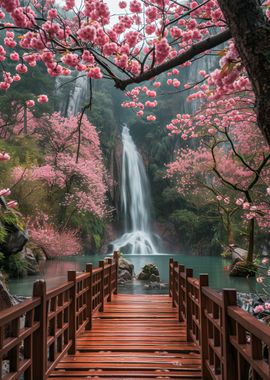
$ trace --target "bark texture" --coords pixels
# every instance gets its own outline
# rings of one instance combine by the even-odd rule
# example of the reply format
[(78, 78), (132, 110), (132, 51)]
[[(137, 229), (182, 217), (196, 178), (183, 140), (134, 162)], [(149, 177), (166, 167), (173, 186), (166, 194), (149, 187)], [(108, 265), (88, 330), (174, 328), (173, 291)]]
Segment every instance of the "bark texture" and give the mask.
[(266, 139), (269, 145), (270, 145), (270, 55), (270, 24), (263, 12), (259, 0), (217, 0), (223, 12), (229, 27), (231, 34), (235, 41), (241, 59), (251, 81), (256, 98), (256, 109), (258, 125)]

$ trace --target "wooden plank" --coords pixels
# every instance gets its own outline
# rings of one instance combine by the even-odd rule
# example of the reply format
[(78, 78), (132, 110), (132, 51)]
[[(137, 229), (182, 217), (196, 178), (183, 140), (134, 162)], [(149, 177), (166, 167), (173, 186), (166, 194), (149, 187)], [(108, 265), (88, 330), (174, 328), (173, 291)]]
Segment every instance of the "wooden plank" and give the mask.
[(178, 313), (172, 308), (170, 296), (166, 295), (114, 295), (110, 303), (105, 305), (104, 312), (96, 312), (93, 317), (92, 329), (84, 332), (77, 339), (77, 354), (65, 356), (50, 375), (50, 379), (61, 380), (65, 379), (72, 380), (81, 380), (85, 378), (115, 380), (125, 379), (129, 380), (148, 379), (201, 379), (201, 364), (199, 348), (193, 343), (186, 341), (186, 325), (178, 320)]

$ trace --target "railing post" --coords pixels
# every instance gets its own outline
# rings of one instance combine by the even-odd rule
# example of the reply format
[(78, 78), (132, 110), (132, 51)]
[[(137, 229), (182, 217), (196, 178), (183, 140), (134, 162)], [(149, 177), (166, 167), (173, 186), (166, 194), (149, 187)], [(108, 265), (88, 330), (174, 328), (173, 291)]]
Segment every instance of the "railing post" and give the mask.
[(105, 264), (104, 260), (100, 260), (102, 261), (99, 261), (99, 267), (103, 268), (102, 269), (101, 274), (100, 291), (101, 305), (99, 309), (100, 312), (103, 312), (104, 310), (104, 276), (105, 268), (104, 270)]
[(199, 311), (200, 333), (200, 338), (201, 356), (202, 374), (202, 378), (206, 380), (210, 380), (211, 378), (207, 369), (206, 362), (208, 358), (208, 340), (207, 323), (207, 319), (205, 315), (206, 303), (206, 298), (203, 293), (201, 288), (209, 286), (208, 285), (208, 274), (200, 274), (199, 281)]
[(111, 302), (112, 286), (112, 267), (113, 259), (111, 258), (108, 259), (108, 264), (110, 265), (109, 268), (108, 285), (108, 292), (109, 294), (107, 300), (109, 302)]
[(235, 289), (223, 289), (223, 295), (222, 316), (223, 324), (222, 328), (223, 336), (223, 351), (224, 361), (223, 374), (222, 378), (225, 380), (237, 380), (237, 369), (235, 365), (235, 362), (231, 344), (230, 341), (231, 328), (231, 324), (230, 319), (227, 312), (227, 308), (230, 306), (237, 306), (237, 294)]
[(69, 339), (70, 339), (72, 343), (70, 348), (68, 352), (70, 355), (74, 355), (76, 352), (76, 306), (77, 302), (76, 295), (76, 271), (68, 271), (68, 282), (72, 281), (73, 283), (72, 287), (70, 289), (70, 298), (69, 317)]
[(46, 290), (46, 282), (43, 280), (39, 280), (34, 283), (33, 288), (33, 298), (40, 297), (40, 306), (36, 309), (34, 319), (40, 323), (38, 330), (35, 331), (33, 337), (33, 360), (32, 364), (33, 368), (33, 379), (46, 380), (47, 362), (47, 313)]
[(118, 273), (119, 257), (119, 251), (114, 251), (113, 256), (115, 263), (115, 287), (114, 294), (117, 295), (118, 293)]
[(179, 285), (178, 292), (178, 318), (179, 322), (183, 322), (182, 309), (183, 311), (183, 291), (181, 287), (181, 272), (182, 274), (185, 270), (185, 267), (182, 265), (178, 265), (178, 287)]
[(90, 273), (89, 274), (88, 285), (87, 298), (86, 303), (87, 301), (87, 313), (88, 321), (85, 327), (86, 330), (90, 330), (92, 327), (92, 298), (93, 291), (92, 287), (93, 279), (92, 273), (93, 269), (93, 265), (92, 263), (88, 263), (87, 265), (86, 263), (86, 272)]
[(175, 307), (176, 307), (176, 278), (177, 274), (175, 270), (176, 268), (177, 266), (178, 268), (178, 263), (175, 261), (173, 261), (172, 272), (172, 306)]
[(186, 331), (187, 341), (190, 342), (192, 341), (192, 338), (190, 334), (190, 331), (192, 327), (192, 320), (191, 301), (189, 295), (190, 288), (188, 280), (189, 277), (193, 277), (193, 269), (187, 268), (186, 269), (185, 289), (185, 293), (186, 311)]
[(172, 290), (173, 292), (172, 285), (172, 265), (174, 261), (173, 258), (170, 258), (169, 261), (169, 296), (172, 297)]

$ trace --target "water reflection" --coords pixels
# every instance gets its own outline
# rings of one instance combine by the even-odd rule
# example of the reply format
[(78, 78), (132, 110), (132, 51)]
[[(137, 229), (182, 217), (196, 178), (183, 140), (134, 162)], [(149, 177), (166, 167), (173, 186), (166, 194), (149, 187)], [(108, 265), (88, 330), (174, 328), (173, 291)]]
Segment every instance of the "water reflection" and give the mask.
[[(193, 268), (195, 277), (202, 273), (208, 273), (210, 286), (217, 289), (226, 288), (235, 288), (239, 291), (244, 292), (253, 292), (257, 290), (257, 285), (254, 278), (240, 278), (230, 277), (226, 271), (224, 271), (224, 266), (228, 265), (229, 261), (220, 257), (208, 256), (193, 256), (180, 254), (176, 255), (164, 254), (157, 254), (153, 255), (125, 255), (125, 257), (134, 264), (135, 272), (137, 275), (144, 265), (150, 263), (156, 264), (159, 269), (162, 282), (168, 282), (168, 272), (169, 258), (172, 257), (180, 263), (188, 267)], [(106, 255), (94, 255), (90, 256), (64, 257), (60, 259), (47, 261), (41, 270), (41, 274), (37, 276), (31, 276), (21, 279), (11, 279), (9, 282), (10, 291), (14, 294), (28, 296), (32, 295), (32, 285), (34, 281), (41, 278), (46, 280), (49, 289), (57, 286), (66, 281), (66, 275), (68, 270), (84, 271), (86, 263), (90, 262), (97, 267), (99, 260), (103, 259)], [(134, 283), (129, 283), (124, 287), (119, 287), (119, 292), (124, 293), (150, 293), (148, 292), (158, 293), (165, 292), (158, 290), (145, 290), (143, 284), (136, 280)]]

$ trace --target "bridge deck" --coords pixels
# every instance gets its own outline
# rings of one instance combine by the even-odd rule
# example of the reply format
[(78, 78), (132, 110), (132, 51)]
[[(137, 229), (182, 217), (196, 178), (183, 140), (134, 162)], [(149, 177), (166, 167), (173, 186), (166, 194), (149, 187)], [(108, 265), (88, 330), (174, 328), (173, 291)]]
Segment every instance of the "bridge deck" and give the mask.
[(87, 378), (92, 380), (99, 379), (128, 379), (201, 379), (201, 363), (198, 348), (192, 343), (186, 342), (186, 332), (184, 323), (179, 323), (176, 310), (172, 308), (170, 296), (164, 295), (114, 295), (111, 303), (106, 303), (104, 312), (95, 314), (93, 321), (93, 327), (91, 331), (85, 331), (77, 340), (77, 353), (73, 356), (65, 356), (59, 363), (49, 379), (62, 380), (80, 380)]

